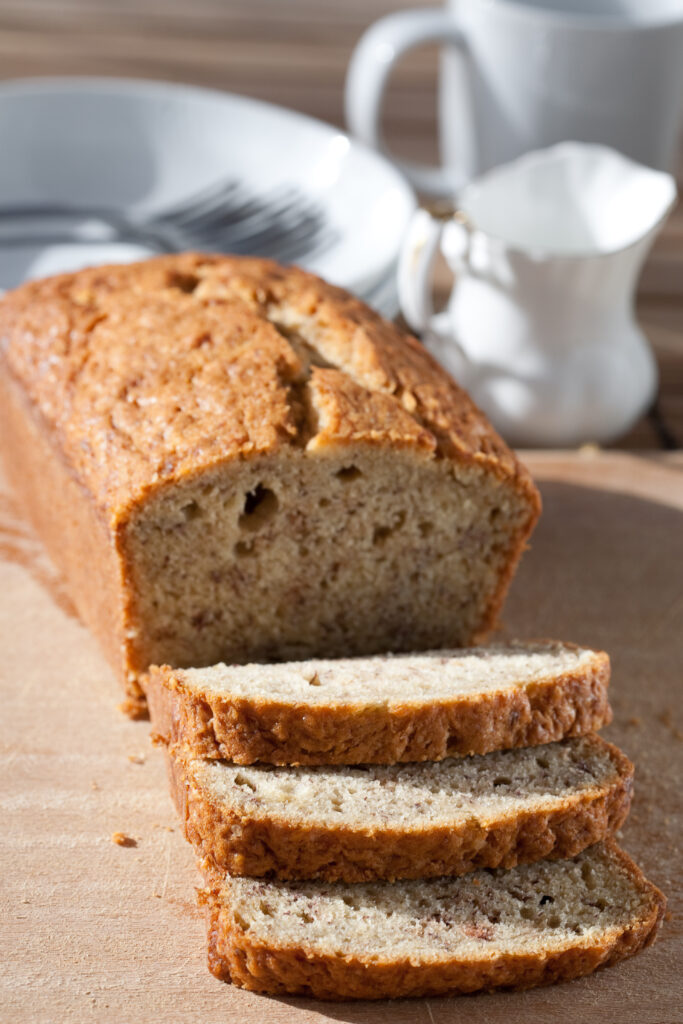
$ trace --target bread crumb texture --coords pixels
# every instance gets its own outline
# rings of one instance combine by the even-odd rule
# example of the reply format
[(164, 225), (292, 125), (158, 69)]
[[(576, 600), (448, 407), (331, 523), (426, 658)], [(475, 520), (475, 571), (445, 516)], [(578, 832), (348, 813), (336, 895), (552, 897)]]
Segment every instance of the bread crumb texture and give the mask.
[(632, 793), (632, 765), (616, 748), (593, 736), (525, 750), (505, 751), (483, 756), (407, 765), (307, 768), (240, 767), (220, 761), (189, 758), (185, 749), (169, 752), (172, 791), (186, 834), (200, 858), (204, 858), (216, 869), (239, 875), (352, 882), (462, 874), (480, 867), (509, 867), (547, 857), (569, 857), (612, 833), (626, 818)]
[(623, 852), (610, 841), (592, 846), (571, 860), (543, 861), (506, 870), (481, 871), (458, 878), (352, 885), (306, 882), (268, 882), (242, 877), (213, 882), (203, 895), (209, 919), (209, 965), (216, 974), (255, 991), (310, 994), (320, 998), (376, 998), (468, 992), (499, 987), (525, 988), (580, 976), (629, 956), (653, 940), (665, 908), (665, 900)]
[(513, 641), (474, 648), (358, 658), (321, 659), (283, 664), (218, 665), (199, 669), (180, 670), (175, 674), (183, 687), (191, 694), (274, 700), (305, 706), (316, 704), (402, 706), (500, 692), (567, 676), (574, 677), (609, 667), (607, 656), (592, 650), (554, 641), (536, 642)]
[(185, 670), (154, 667), (144, 681), (156, 740), (185, 747), (197, 756), (226, 759), (241, 764), (381, 764), (442, 759), (454, 755), (482, 754), (501, 749), (533, 746), (598, 730), (612, 719), (607, 694), (611, 668), (607, 654), (553, 641), (515, 643), (410, 654), (244, 666), (222, 664), (205, 669)]

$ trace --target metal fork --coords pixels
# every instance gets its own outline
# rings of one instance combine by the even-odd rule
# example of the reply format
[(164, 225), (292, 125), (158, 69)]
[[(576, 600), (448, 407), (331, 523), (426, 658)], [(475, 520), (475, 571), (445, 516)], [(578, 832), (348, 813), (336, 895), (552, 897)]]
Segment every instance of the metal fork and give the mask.
[(138, 242), (154, 251), (167, 252), (197, 249), (268, 256), (286, 262), (317, 252), (335, 243), (337, 235), (327, 222), (321, 207), (293, 186), (284, 186), (261, 196), (251, 193), (240, 183), (230, 180), (217, 182), (166, 209), (134, 219), (114, 208), (82, 206), (71, 204), (40, 204), (0, 207), (0, 247), (11, 247), (65, 243), (84, 244), (95, 242)]
[(282, 260), (293, 259), (300, 255), (317, 251), (335, 241), (335, 233), (328, 227), (322, 208), (294, 187), (285, 185), (262, 196), (251, 194), (240, 184), (233, 182), (217, 182), (186, 200), (149, 218), (147, 222), (150, 226), (179, 232), (193, 243), (188, 247), (272, 256)]

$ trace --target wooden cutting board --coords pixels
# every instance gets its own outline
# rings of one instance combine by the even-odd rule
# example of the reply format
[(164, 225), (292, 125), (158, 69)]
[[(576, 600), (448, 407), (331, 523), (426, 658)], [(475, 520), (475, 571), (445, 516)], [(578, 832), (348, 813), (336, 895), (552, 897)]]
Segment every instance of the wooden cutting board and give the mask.
[[(569, 985), (523, 993), (376, 1004), (330, 1004), (255, 996), (218, 982), (206, 971), (204, 925), (195, 905), (192, 853), (179, 832), (167, 792), (161, 755), (148, 744), (146, 723), (131, 723), (118, 712), (119, 691), (95, 644), (76, 618), (60, 582), (0, 485), (0, 580), (2, 805), (0, 907), (0, 1019), (4, 1022), (182, 1022), (244, 1024), (321, 1024), (326, 1021), (378, 1024), (447, 1024), (465, 1019), (469, 1024), (547, 1024), (571, 1020), (580, 1024), (674, 1024), (683, 1020), (681, 888), (681, 837), (683, 773), (683, 721), (680, 710), (683, 669), (683, 458), (606, 453), (591, 456), (540, 454), (527, 457), (543, 491), (545, 510), (505, 608), (504, 628), (520, 636), (554, 636), (605, 648), (612, 654), (614, 723), (605, 733), (636, 761), (636, 798), (622, 840), (650, 877), (669, 895), (671, 909), (657, 945), (630, 962)], [(110, 838), (118, 831), (135, 840), (136, 846), (118, 846)]]

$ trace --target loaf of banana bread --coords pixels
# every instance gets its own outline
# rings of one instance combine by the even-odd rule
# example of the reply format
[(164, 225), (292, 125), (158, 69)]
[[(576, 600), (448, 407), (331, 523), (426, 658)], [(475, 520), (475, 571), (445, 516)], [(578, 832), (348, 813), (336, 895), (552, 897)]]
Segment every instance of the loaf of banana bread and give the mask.
[(145, 708), (138, 679), (151, 663), (183, 666), (371, 653), (468, 644), (491, 628), (540, 507), (538, 494), (525, 470), (461, 389), (412, 338), (345, 292), (301, 271), (254, 259), (182, 254), (131, 265), (96, 268), (25, 284), (0, 301), (0, 445), (12, 484), (63, 576), (82, 619), (91, 627), (127, 687), (132, 712)]

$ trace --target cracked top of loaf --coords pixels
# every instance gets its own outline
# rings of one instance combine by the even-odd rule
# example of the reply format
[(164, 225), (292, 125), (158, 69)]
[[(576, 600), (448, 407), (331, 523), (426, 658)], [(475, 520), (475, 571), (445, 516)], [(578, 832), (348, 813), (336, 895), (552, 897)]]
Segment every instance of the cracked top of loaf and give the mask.
[(412, 450), (419, 459), (481, 460), (502, 476), (514, 478), (521, 488), (536, 494), (527, 473), (463, 390), (444, 372), (417, 341), (346, 292), (296, 268), (258, 259), (189, 253), (155, 258), (142, 263), (93, 268), (24, 284), (0, 301), (0, 347), (12, 376), (19, 382), (81, 482), (91, 491), (101, 509), (117, 520), (149, 490), (230, 459), (246, 458), (294, 447), (319, 454), (332, 446), (364, 444)]

